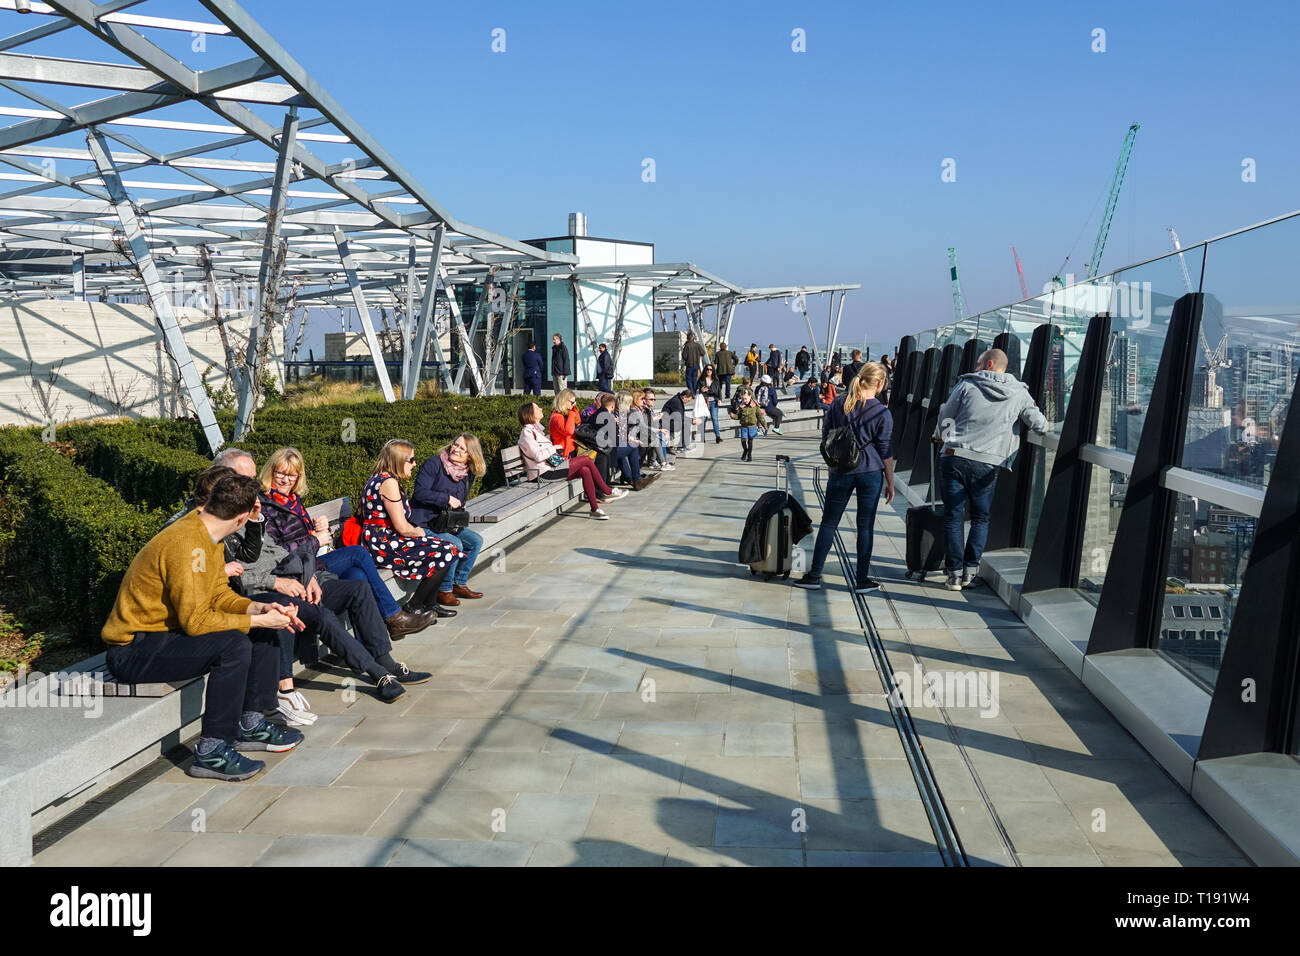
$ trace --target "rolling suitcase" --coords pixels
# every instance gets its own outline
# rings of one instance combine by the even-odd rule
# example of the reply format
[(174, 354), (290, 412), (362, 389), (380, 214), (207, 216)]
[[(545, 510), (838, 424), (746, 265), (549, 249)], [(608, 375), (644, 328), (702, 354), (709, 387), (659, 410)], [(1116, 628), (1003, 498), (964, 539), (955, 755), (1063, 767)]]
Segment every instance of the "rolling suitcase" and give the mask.
[[(766, 536), (766, 556), (761, 560), (750, 564), (750, 573), (754, 575), (763, 574), (769, 579), (778, 575), (784, 578), (789, 578), (793, 563), (792, 512), (788, 506), (781, 509), (769, 519)], [(776, 455), (777, 474), (776, 491), (785, 490), (787, 505), (789, 500), (788, 482), (783, 481), (785, 467), (789, 462), (789, 457), (784, 455)]]
[(906, 577), (924, 581), (928, 573), (942, 569), (946, 553), (945, 530), (945, 513), (943, 504), (935, 500), (934, 487), (934, 476), (937, 471), (937, 460), (932, 464), (929, 499), (926, 504), (908, 508), (905, 515), (905, 541)]

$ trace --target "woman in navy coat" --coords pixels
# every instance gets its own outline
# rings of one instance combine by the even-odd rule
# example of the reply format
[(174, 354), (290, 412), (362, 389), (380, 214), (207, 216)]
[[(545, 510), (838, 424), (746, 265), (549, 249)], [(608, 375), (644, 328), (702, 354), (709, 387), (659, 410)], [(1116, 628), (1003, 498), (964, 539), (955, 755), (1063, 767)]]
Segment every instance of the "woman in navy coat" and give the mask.
[(464, 507), (473, 479), (485, 472), (485, 464), (480, 442), (472, 433), (459, 436), (449, 445), (424, 461), (416, 477), (414, 490), (410, 498), (412, 523), (424, 528), (435, 537), (456, 545), (459, 555), (444, 578), (437, 599), (439, 605), (454, 606), (459, 604), (461, 599), (481, 599), (482, 593), (468, 588), (468, 579), (482, 546), (482, 537), (467, 526), (456, 534), (433, 532), (430, 526), (439, 513), (445, 510)]

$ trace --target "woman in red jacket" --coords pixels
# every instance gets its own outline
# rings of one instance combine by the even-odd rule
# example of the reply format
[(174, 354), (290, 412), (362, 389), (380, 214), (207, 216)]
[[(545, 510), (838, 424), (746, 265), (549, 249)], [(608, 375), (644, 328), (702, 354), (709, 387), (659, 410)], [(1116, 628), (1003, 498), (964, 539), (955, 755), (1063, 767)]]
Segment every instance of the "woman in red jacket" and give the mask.
[(580, 419), (576, 406), (577, 396), (572, 390), (567, 388), (561, 390), (555, 398), (549, 422), (549, 432), (552, 443), (560, 447), (566, 459), (572, 457), (576, 449), (574, 433)]

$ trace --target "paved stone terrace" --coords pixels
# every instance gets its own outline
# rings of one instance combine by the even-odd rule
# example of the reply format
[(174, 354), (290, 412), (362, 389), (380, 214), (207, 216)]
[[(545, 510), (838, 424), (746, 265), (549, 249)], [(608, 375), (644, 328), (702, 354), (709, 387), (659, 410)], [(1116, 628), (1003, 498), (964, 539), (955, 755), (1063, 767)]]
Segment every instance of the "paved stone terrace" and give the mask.
[[(940, 865), (939, 855), (834, 552), (820, 593), (754, 578), (734, 561), (741, 527), (754, 498), (773, 484), (775, 452), (790, 454), (799, 466), (794, 489), (816, 521), (815, 438), (761, 439), (753, 464), (740, 463), (738, 442), (713, 445), (644, 492), (611, 504), (608, 523), (563, 516), (491, 563), (474, 581), (486, 598), (462, 603), (460, 616), (398, 643), (396, 657), (437, 675), (392, 706), (345, 693), (343, 672), (317, 671), (298, 683), (321, 716), (294, 753), (268, 756), (268, 771), (244, 785), (195, 781), (164, 758), (78, 812), (66, 836), (38, 838), (37, 865)], [(878, 514), (875, 571), (887, 588), (868, 602), (897, 671), (975, 670), (998, 675), (998, 714), (985, 718), (977, 707), (913, 708), (914, 718), (970, 859), (988, 865), (1042, 865), (1243, 865), (1239, 851), (988, 590), (958, 593), (902, 580), (902, 497)], [(853, 553), (852, 509), (840, 526)]]

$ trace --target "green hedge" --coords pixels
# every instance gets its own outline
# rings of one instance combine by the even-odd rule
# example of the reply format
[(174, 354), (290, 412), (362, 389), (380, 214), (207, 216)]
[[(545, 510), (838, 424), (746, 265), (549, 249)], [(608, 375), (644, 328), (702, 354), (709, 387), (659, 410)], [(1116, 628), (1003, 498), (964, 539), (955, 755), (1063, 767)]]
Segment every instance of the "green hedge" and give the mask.
[(85, 473), (67, 453), (69, 447), (42, 443), (35, 431), (0, 428), (0, 492), (13, 525), (6, 529), (5, 566), (10, 573), (21, 573), (70, 631), (84, 639), (90, 647), (97, 645), (99, 632), (113, 604), (123, 574), (138, 551), (161, 527), (166, 515), (161, 510), (146, 511), (128, 504), (108, 483)]
[(127, 422), (106, 425), (66, 427), (60, 435), (76, 449), (76, 462), (90, 474), (112, 485), (125, 501), (147, 508), (163, 508), (173, 511), (180, 507), (191, 491), (198, 475), (212, 464), (208, 458), (193, 451), (161, 444), (155, 440), (156, 430), (141, 427), (134, 423)]

